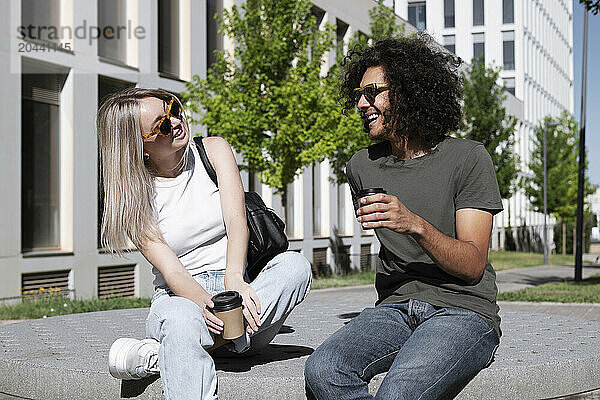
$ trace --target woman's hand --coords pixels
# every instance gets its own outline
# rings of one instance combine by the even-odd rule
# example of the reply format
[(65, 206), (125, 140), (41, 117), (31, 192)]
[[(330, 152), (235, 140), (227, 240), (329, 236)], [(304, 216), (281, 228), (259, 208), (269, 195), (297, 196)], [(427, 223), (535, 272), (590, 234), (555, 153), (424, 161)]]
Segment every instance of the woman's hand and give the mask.
[(243, 302), (243, 314), (248, 324), (247, 331), (249, 333), (257, 332), (259, 327), (262, 323), (260, 319), (261, 309), (258, 297), (253, 288), (247, 283), (243, 279), (241, 275), (236, 275), (232, 276), (226, 274), (225, 281), (225, 286), (226, 290), (233, 290), (238, 292), (242, 296)]
[(203, 288), (199, 285), (199, 295), (195, 297), (194, 301), (202, 310), (203, 316), (207, 325), (208, 329), (213, 333), (217, 335), (222, 335), (224, 323), (210, 311), (214, 306), (211, 295)]

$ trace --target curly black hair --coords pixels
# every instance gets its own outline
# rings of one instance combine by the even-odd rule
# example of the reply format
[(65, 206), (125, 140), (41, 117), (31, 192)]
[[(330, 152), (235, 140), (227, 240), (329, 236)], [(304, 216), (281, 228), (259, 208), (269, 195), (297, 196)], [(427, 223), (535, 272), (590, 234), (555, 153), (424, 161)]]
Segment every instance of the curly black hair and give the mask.
[(428, 34), (420, 32), (412, 36), (395, 39), (384, 39), (363, 50), (351, 50), (343, 62), (344, 73), (340, 93), (345, 113), (356, 107), (354, 89), (359, 87), (364, 73), (369, 67), (382, 66), (387, 82), (390, 86), (389, 92), (390, 110), (384, 114), (386, 127), (396, 134), (408, 139), (418, 137), (431, 147), (435, 146), (450, 132), (458, 129), (462, 114), (461, 103), (463, 88), (463, 81), (458, 69), (461, 64), (461, 59), (454, 55), (443, 50)]

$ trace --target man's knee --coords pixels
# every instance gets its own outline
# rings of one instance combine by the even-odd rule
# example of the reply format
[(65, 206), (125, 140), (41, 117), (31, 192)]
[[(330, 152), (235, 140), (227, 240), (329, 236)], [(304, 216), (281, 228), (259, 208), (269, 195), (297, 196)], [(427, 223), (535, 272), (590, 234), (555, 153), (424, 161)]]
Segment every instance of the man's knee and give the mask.
[(305, 368), (304, 372), (306, 381), (309, 387), (315, 387), (321, 384), (329, 382), (333, 376), (341, 371), (344, 367), (344, 362), (340, 358), (340, 353), (331, 347), (321, 345), (309, 356), (305, 364)]

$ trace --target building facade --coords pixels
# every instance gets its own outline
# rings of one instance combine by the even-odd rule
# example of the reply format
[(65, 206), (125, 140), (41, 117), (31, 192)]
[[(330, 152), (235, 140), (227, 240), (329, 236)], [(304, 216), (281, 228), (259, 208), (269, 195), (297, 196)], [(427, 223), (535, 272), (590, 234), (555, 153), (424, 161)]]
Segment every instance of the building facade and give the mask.
[[(509, 96), (507, 104), (508, 111), (519, 118), (515, 149), (521, 160), (520, 169), (523, 175), (531, 174), (527, 167), (533, 147), (533, 130), (545, 116), (557, 117), (564, 111), (574, 113), (573, 60), (573, 0), (492, 0), (430, 0), (424, 1), (397, 0), (388, 2), (399, 16), (407, 20), (419, 29), (427, 31), (441, 44), (467, 62), (481, 56), (486, 65), (493, 65), (501, 68), (499, 85), (503, 85), (519, 100), (515, 104)], [(504, 201), (505, 212), (496, 216), (492, 248), (502, 248), (504, 241), (504, 229), (508, 224), (510, 208), (510, 224), (513, 228), (527, 226), (529, 230), (542, 236), (543, 214), (532, 211), (530, 203), (521, 190), (509, 200)], [(549, 218), (549, 244), (553, 243), (552, 226), (554, 219)]]
[[(10, 0), (1, 16), (0, 33), (0, 78), (4, 95), (1, 100), (0, 119), (7, 128), (0, 133), (3, 144), (0, 148), (0, 189), (3, 199), (0, 220), (0, 299), (16, 299), (24, 292), (61, 288), (80, 298), (103, 297), (122, 295), (150, 296), (153, 289), (151, 267), (139, 252), (132, 250), (123, 258), (114, 257), (101, 248), (99, 232), (102, 204), (95, 119), (97, 109), (108, 94), (129, 86), (165, 89), (173, 93), (182, 92), (193, 75), (205, 77), (215, 49), (232, 47), (231, 41), (219, 36), (213, 15), (242, 0)], [(328, 160), (306, 168), (288, 188), (290, 205), (283, 209), (280, 197), (247, 173), (241, 173), (245, 188), (259, 192), (267, 204), (286, 219), (290, 249), (303, 253), (311, 262), (316, 273), (334, 270), (342, 263), (351, 268), (372, 268), (379, 246), (372, 232), (362, 230), (355, 219), (348, 186), (333, 184)], [(320, 24), (328, 22), (337, 26), (337, 44), (330, 54), (327, 65), (335, 63), (336, 51), (345, 51), (354, 32), (369, 34), (369, 9), (377, 4), (374, 0), (313, 0), (313, 11)], [(537, 89), (537, 75), (528, 75), (523, 66), (525, 60), (516, 55), (514, 75), (503, 73), (503, 79), (514, 77), (516, 97)], [(521, 135), (529, 135), (534, 122), (546, 109), (530, 110), (528, 119), (523, 117), (523, 103), (511, 95), (507, 101), (510, 112), (531, 124), (521, 128)], [(416, 22), (417, 10), (409, 11), (409, 3), (385, 1), (399, 14), (398, 23), (410, 18)], [(523, 14), (515, 11), (515, 54), (520, 54), (525, 43), (521, 38), (529, 32), (519, 28)], [(516, 215), (531, 225), (536, 217), (524, 212)], [(433, 20), (431, 8), (422, 9), (428, 22)], [(487, 41), (484, 47), (487, 58), (495, 54)], [(496, 234), (492, 247), (501, 247), (501, 236)], [(460, 53), (463, 46), (457, 38), (455, 51)], [(407, 24), (406, 33), (413, 33), (417, 28)], [(196, 126), (192, 131), (203, 134), (203, 127)], [(446, 31), (436, 38), (443, 44)], [(497, 216), (496, 225), (502, 226), (503, 218)], [(456, 27), (461, 23), (457, 12)]]
[[(0, 120), (7, 129), (2, 130), (0, 152), (0, 189), (3, 198), (0, 219), (0, 298), (11, 301), (24, 293), (46, 291), (50, 288), (60, 288), (79, 298), (125, 295), (150, 296), (153, 289), (151, 267), (138, 251), (131, 250), (122, 258), (114, 257), (101, 248), (99, 232), (102, 205), (95, 120), (97, 109), (107, 95), (123, 88), (133, 86), (164, 89), (174, 93), (182, 92), (193, 74), (204, 78), (214, 49), (231, 47), (231, 43), (218, 35), (214, 14), (233, 5), (234, 0), (5, 0), (0, 27), (0, 78), (3, 91)], [(330, 241), (334, 231), (340, 233), (334, 242), (348, 254), (354, 267), (371, 265), (369, 255), (379, 251), (373, 235), (362, 231), (354, 219), (348, 187), (331, 184), (328, 162), (324, 162), (306, 169), (290, 188), (291, 206), (282, 211), (280, 198), (247, 174), (241, 174), (245, 185), (261, 193), (267, 203), (286, 218), (291, 250), (300, 251), (313, 263), (315, 270), (325, 270), (335, 261)], [(368, 33), (368, 9), (376, 4), (373, 0), (331, 1), (314, 1), (314, 13), (323, 25), (327, 21), (338, 25), (338, 43), (343, 46), (356, 30)], [(193, 127), (195, 133), (203, 133), (203, 127)], [(333, 50), (329, 62), (336, 58)]]

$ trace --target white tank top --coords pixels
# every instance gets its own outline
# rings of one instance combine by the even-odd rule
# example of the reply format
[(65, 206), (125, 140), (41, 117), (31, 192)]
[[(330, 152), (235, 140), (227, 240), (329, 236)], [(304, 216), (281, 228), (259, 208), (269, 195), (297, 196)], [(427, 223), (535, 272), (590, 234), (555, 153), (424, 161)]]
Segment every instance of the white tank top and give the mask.
[[(167, 180), (155, 180), (155, 197), (152, 205), (157, 219), (159, 228), (166, 242), (192, 276), (208, 270), (224, 270), (226, 266), (226, 259), (227, 239), (225, 226), (222, 214), (219, 190), (208, 175), (200, 158), (196, 147), (192, 142), (186, 168), (178, 177)], [(167, 285), (162, 275), (157, 269), (153, 267), (154, 281), (154, 287), (166, 288)]]

